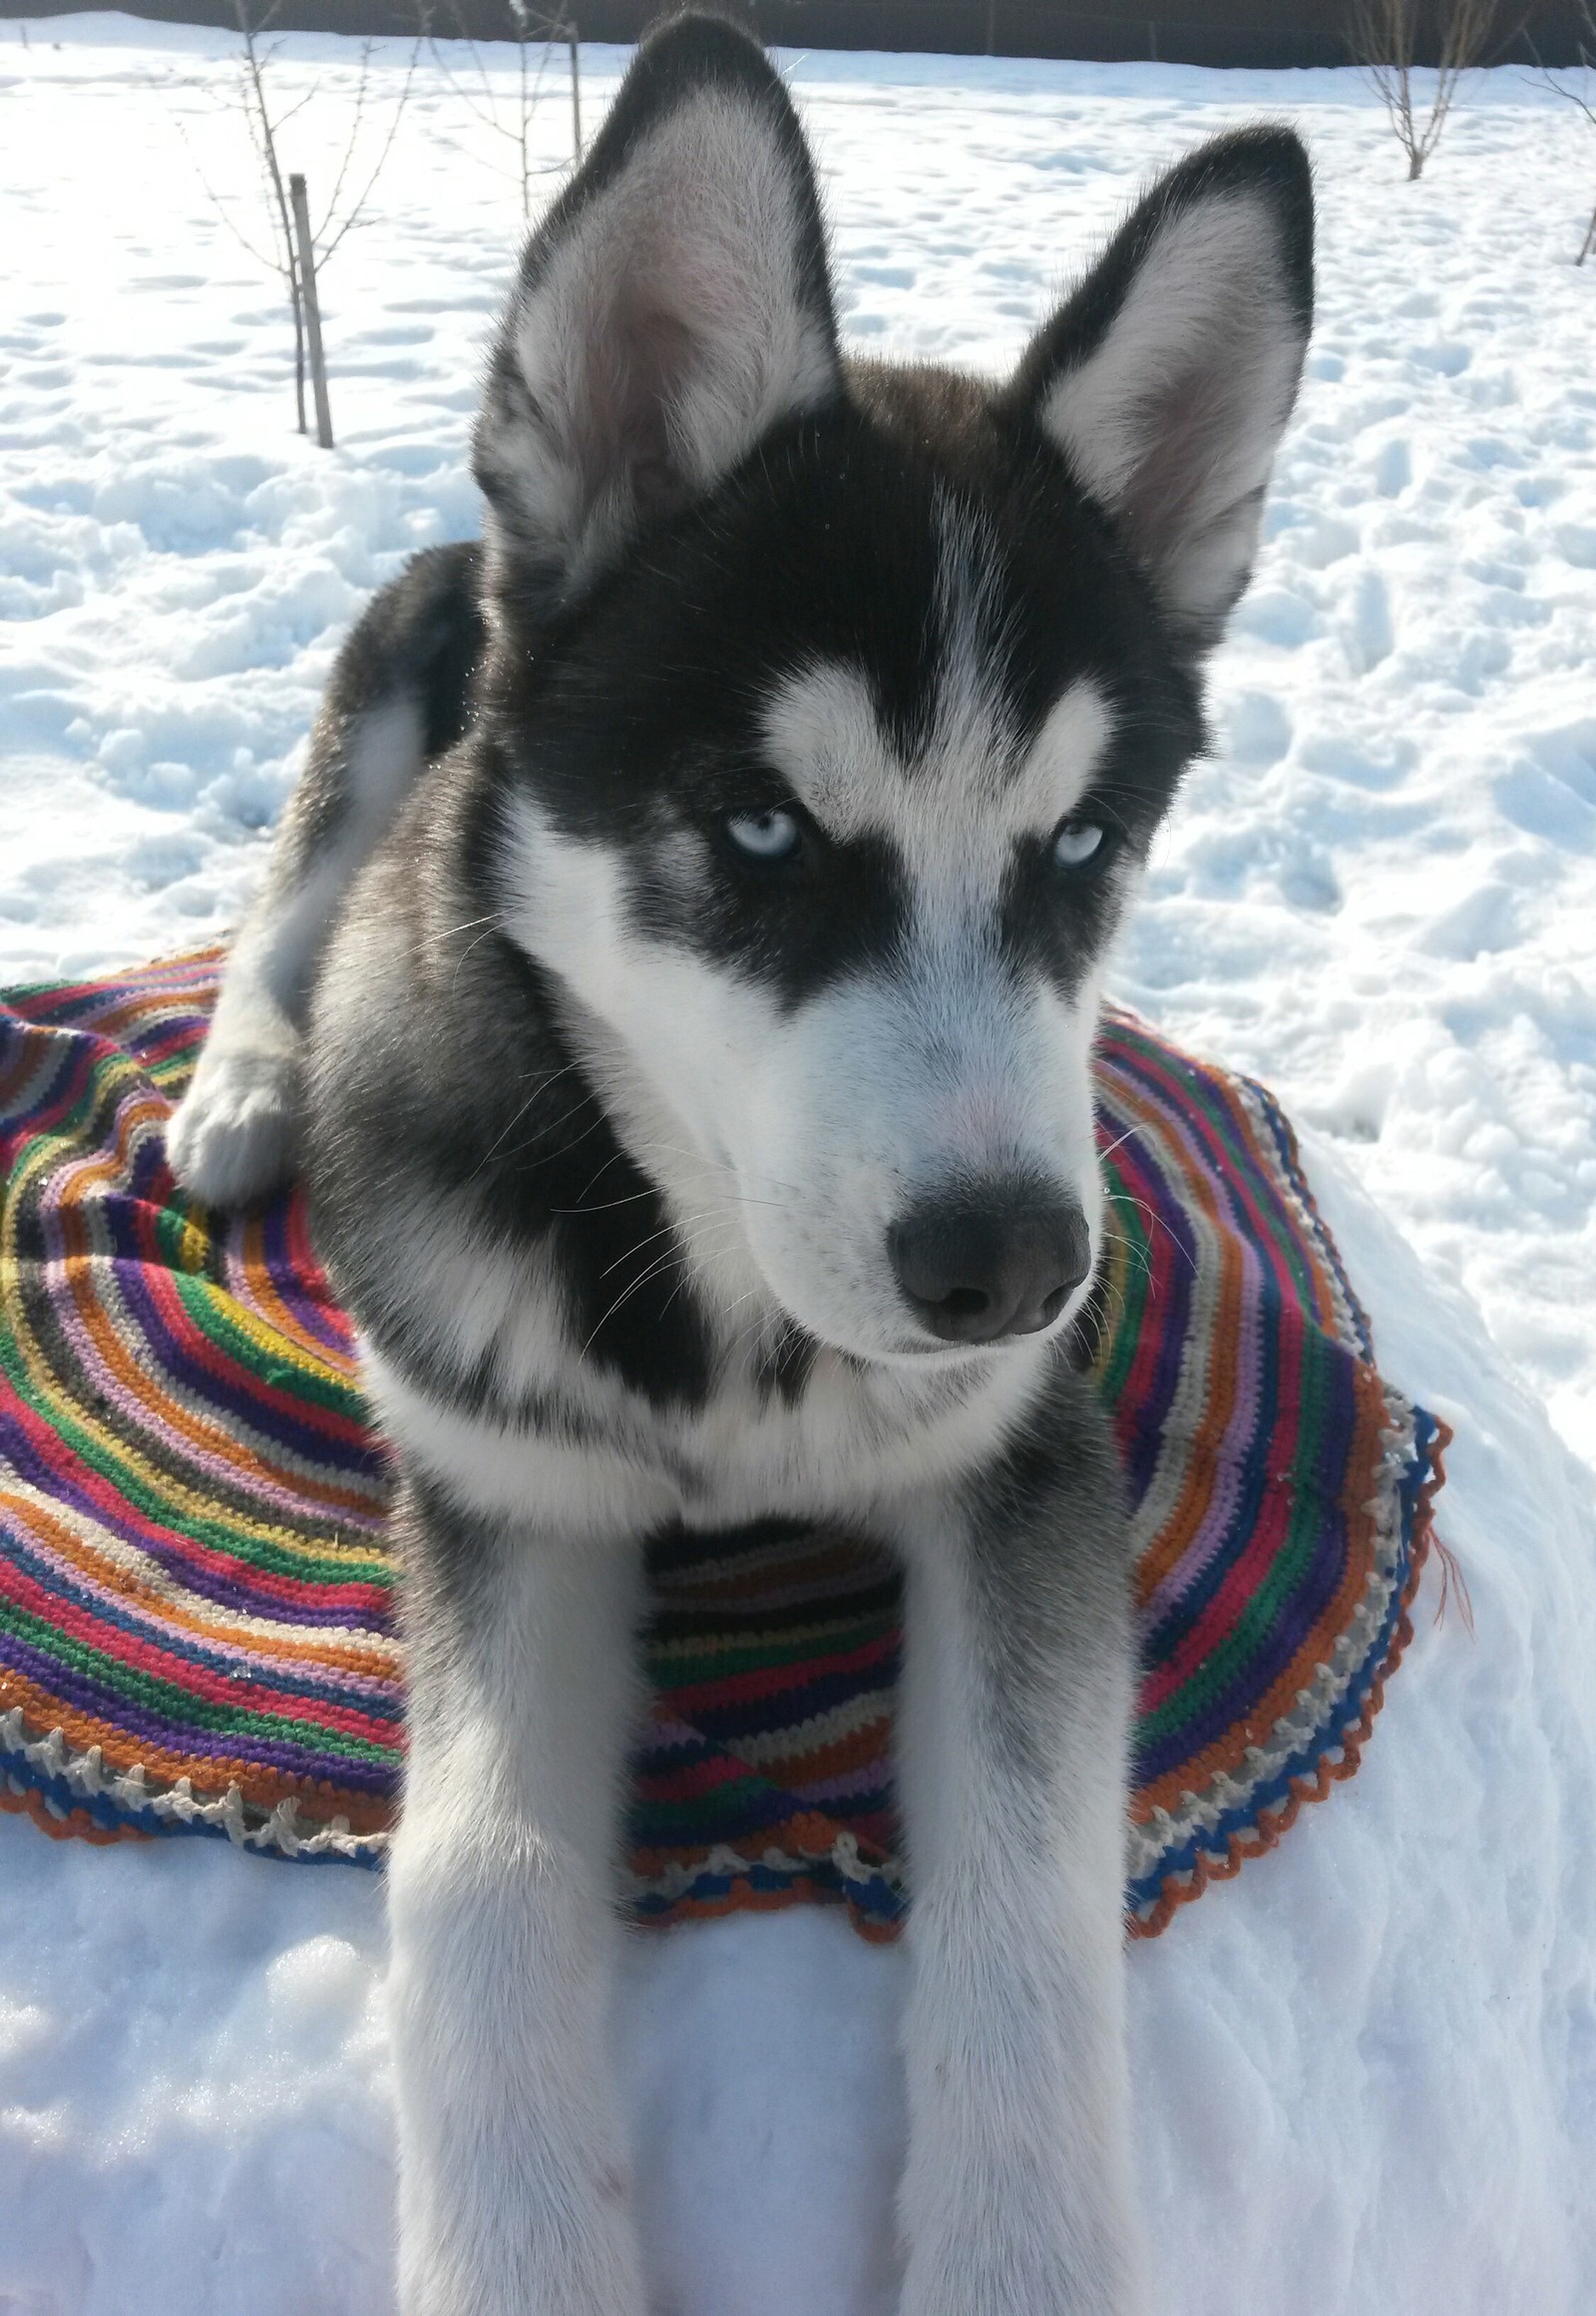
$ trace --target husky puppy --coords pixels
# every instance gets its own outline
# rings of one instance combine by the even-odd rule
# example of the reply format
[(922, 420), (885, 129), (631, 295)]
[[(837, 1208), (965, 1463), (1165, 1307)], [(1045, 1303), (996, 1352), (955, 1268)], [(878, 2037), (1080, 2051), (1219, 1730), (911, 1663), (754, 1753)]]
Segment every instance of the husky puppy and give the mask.
[(1311, 319), (1313, 202), (1304, 151), (1284, 129), (1221, 137), (1158, 182), (1002, 383), (842, 357), (813, 169), (791, 104), (759, 49), (721, 21), (686, 17), (645, 41), (585, 163), (530, 241), (493, 351), (474, 441), (484, 540), (419, 556), (353, 630), (170, 1146), (176, 1171), (202, 1200), (242, 1200), (303, 1164), (320, 1248), (359, 1328), (367, 1384), (397, 1459), (411, 1702), (409, 1773), (390, 1877), (401, 2177), (401, 2304), (410, 2316), (640, 2316), (644, 2300), (621, 2134), (601, 2051), (644, 1539), (775, 1516), (844, 1521), (902, 1556), (908, 1618), (897, 1757), (912, 1876), (903, 2316), (1123, 2316), (1146, 2305), (1128, 2149), (1121, 1898), (1132, 1651), (1126, 1518), (1105, 1421), (1065, 1352), (1103, 1232), (1089, 1065), (1104, 961), (1183, 767), (1203, 744), (1201, 667), (1250, 572), (1270, 464), (1294, 401)]

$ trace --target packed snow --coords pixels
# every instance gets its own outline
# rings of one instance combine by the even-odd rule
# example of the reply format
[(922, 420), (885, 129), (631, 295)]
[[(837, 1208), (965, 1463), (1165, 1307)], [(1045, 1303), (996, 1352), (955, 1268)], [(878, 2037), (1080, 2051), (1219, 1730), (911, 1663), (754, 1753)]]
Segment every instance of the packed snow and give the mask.
[[(1143, 2199), (1170, 2315), (1583, 2316), (1596, 2302), (1596, 269), (1572, 267), (1596, 185), (1596, 141), (1572, 106), (1516, 70), (1480, 76), (1416, 188), (1360, 77), (852, 56), (786, 60), (825, 172), (846, 331), (868, 348), (1001, 366), (1148, 170), (1219, 128), (1266, 112), (1296, 121), (1316, 155), (1322, 217), (1320, 327), (1271, 502), (1261, 569), (1215, 666), (1216, 740), (1163, 841), (1117, 989), (1188, 1043), (1265, 1077), (1288, 1104), (1392, 1374), (1457, 1427), (1440, 1524), (1468, 1579), (1476, 1636), (1429, 1604), (1357, 1780), (1129, 1960)], [(239, 242), (265, 235), (223, 38), (106, 16), (0, 25), (0, 182), (9, 231), (0, 320), (0, 980), (128, 963), (226, 926), (251, 886), (342, 629), (410, 550), (476, 527), (465, 453), (477, 365), (521, 226), (511, 52), (422, 58), (368, 223), (344, 241), (324, 276), (336, 452), (293, 434), (287, 316), (272, 277)], [(377, 1877), (245, 1858), (199, 1840), (97, 1851), (0, 1817), (0, 2316), (380, 2316), (391, 2309), (392, 2137)], [(903, 1961), (804, 1911), (634, 1941), (614, 2033), (635, 2119), (636, 2194), (658, 2316), (886, 2316), (894, 2298), (891, 2190), (903, 2132), (894, 2035)], [(359, 78), (354, 43), (295, 36), (274, 57), (289, 164), (329, 189)], [(557, 58), (533, 116), (534, 199), (556, 189), (570, 157), (570, 96)], [(373, 155), (409, 54), (376, 53), (362, 138)], [(582, 103), (591, 133), (624, 58), (586, 49)]]

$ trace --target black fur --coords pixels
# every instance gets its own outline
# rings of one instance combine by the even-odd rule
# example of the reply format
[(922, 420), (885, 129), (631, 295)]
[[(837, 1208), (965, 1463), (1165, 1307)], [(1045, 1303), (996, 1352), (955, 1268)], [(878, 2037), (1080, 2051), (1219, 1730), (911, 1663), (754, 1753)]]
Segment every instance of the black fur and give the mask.
[[(1023, 741), (1079, 676), (1094, 676), (1116, 708), (1117, 740), (1088, 803), (1133, 851), (1142, 852), (1203, 732), (1197, 687), (1167, 635), (1148, 587), (1058, 457), (1027, 428), (1000, 418), (974, 385), (968, 436), (953, 444), (893, 423), (865, 376), (851, 377), (848, 407), (783, 429), (703, 504), (655, 526), (640, 549), (559, 621), (529, 630), (514, 611), (493, 664), (490, 693), (508, 774), (527, 783), (564, 832), (600, 841), (628, 859), (633, 912), (646, 932), (768, 982), (793, 1006), (872, 956), (889, 956), (902, 932), (903, 886), (892, 850), (881, 841), (831, 842), (812, 829), (802, 859), (778, 876), (750, 869), (715, 842), (722, 814), (787, 802), (786, 786), (762, 757), (757, 717), (772, 684), (810, 659), (840, 659), (863, 667), (888, 730), (909, 755), (934, 708), (941, 652), (937, 497), (982, 518), (997, 548), (992, 664)], [(1060, 883), (1041, 844), (1016, 866), (1002, 931), (1017, 965), (1039, 963), (1071, 985), (1101, 945), (1102, 926), (1090, 879)], [(683, 830), (700, 840), (690, 878), (673, 877), (667, 838)]]
[[(524, 787), (559, 830), (623, 858), (631, 913), (646, 933), (765, 983), (791, 1008), (867, 958), (890, 958), (905, 925), (903, 868), (886, 840), (834, 842), (810, 828), (797, 861), (776, 873), (754, 869), (721, 839), (723, 816), (790, 802), (761, 749), (757, 715), (773, 681), (811, 659), (837, 658), (864, 669), (887, 728), (910, 753), (932, 710), (940, 663), (938, 502), (977, 522), (992, 551), (991, 668), (1022, 740), (1082, 675), (1110, 701), (1117, 737), (1080, 811), (1142, 855), (1204, 733), (1198, 672), (1141, 567), (1032, 415), (1048, 378), (1106, 328), (1160, 215), (1216, 186), (1263, 186), (1287, 218), (1294, 297), (1312, 299), (1307, 163), (1286, 131), (1224, 139), (1173, 174), (1140, 207), (1001, 391), (940, 371), (844, 366), (835, 404), (780, 426), (715, 489), (689, 506), (662, 499), (626, 553), (573, 601), (554, 590), (478, 432), (478, 480), (505, 524), (494, 556), (459, 547), (423, 555), (368, 610), (349, 648), (365, 669), (332, 702), (345, 715), (399, 672), (424, 698), (430, 766), (395, 831), (356, 888), (338, 943), (344, 972), (393, 971), (409, 995), (355, 1040), (316, 1035), (307, 1151), (319, 1233), (340, 1287), (380, 1350), (459, 1401), (559, 1428), (575, 1418), (557, 1407), (501, 1408), (489, 1368), (464, 1369), (412, 1313), (373, 1194), (400, 1169), (412, 1201), (460, 1199), (507, 1258), (537, 1246), (553, 1252), (587, 1352), (657, 1404), (701, 1405), (711, 1383), (711, 1340), (653, 1187), (618, 1141), (561, 1023), (561, 994), (504, 935), (503, 836), (508, 800)], [(668, 109), (708, 81), (739, 92), (770, 123), (798, 187), (802, 291), (836, 345), (821, 223), (808, 157), (785, 91), (756, 48), (728, 26), (696, 19), (646, 42), (585, 166), (529, 245), (522, 286), (536, 282), (561, 237)], [(1070, 991), (1102, 949), (1102, 878), (1063, 872), (1042, 837), (1015, 850), (999, 931), (1015, 973), (1041, 968)], [(766, 1356), (764, 1389), (801, 1397), (815, 1351), (801, 1336)], [(489, 404), (515, 393), (515, 299), (487, 386)]]
[(1128, 1658), (1132, 1644), (1129, 1630), (1131, 1537), (1125, 1488), (1107, 1414), (1093, 1383), (1057, 1360), (1038, 1401), (964, 1493), (969, 1523), (972, 1580), (986, 1597), (978, 1628), (1000, 1646), (1001, 1655), (985, 1670), (990, 1728), (1020, 1789), (1033, 1797), (1038, 1828), (1048, 1821), (1047, 1789), (1060, 1726), (1084, 1701), (1059, 1687), (1078, 1652), (1078, 1635), (1093, 1635), (1092, 1655), (1099, 1667)]

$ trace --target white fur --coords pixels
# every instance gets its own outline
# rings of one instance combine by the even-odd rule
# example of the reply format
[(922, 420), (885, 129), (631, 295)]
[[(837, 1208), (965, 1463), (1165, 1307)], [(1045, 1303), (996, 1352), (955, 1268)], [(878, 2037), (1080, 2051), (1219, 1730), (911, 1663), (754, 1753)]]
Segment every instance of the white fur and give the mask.
[(1086, 676), (1076, 680), (1054, 705), (1028, 749), (1002, 748), (998, 729), (981, 730), (968, 699), (947, 717), (934, 750), (911, 766), (899, 760), (883, 733), (865, 675), (844, 663), (819, 661), (784, 678), (766, 703), (761, 732), (769, 759), (821, 827), (840, 842), (874, 834), (898, 844), (923, 884), (999, 867), (1017, 837), (1047, 834), (1079, 804), (1112, 736), (1112, 718), (1099, 686)]
[(824, 1351), (798, 1404), (758, 1390), (751, 1351), (735, 1345), (723, 1360), (710, 1402), (700, 1411), (661, 1413), (608, 1379), (580, 1370), (578, 1345), (567, 1343), (568, 1403), (591, 1419), (603, 1413), (608, 1426), (601, 1444), (564, 1443), (542, 1430), (462, 1409), (409, 1382), (368, 1344), (362, 1347), (363, 1372), (384, 1432), (403, 1442), (410, 1465), (443, 1481), (457, 1500), (488, 1516), (519, 1520), (532, 1512), (553, 1530), (575, 1536), (653, 1533), (673, 1520), (724, 1527), (770, 1515), (845, 1519), (927, 1483), (956, 1480), (1021, 1412), (1034, 1391), (1044, 1349), (1032, 1342), (967, 1357), (954, 1389), (945, 1362), (865, 1369)]
[(897, 1218), (952, 1176), (1027, 1171), (1075, 1196), (1092, 1223), (1100, 1200), (1093, 1160), (1088, 1055), (1096, 1017), (1096, 990), (1068, 1009), (1043, 984), (1017, 991), (994, 968), (993, 890), (940, 908), (930, 896), (897, 969), (859, 973), (787, 1016), (767, 992), (690, 955), (644, 941), (626, 925), (621, 865), (602, 849), (564, 838), (525, 800), (518, 800), (517, 901), (507, 921), (536, 957), (552, 962), (582, 1003), (567, 1022), (628, 1146), (665, 1190), (670, 1211), (700, 1268), (755, 1320), (762, 1301), (782, 1307), (822, 1341), (879, 1359), (947, 1354), (909, 1313), (891, 1272), (886, 1233)]
[(1263, 198), (1234, 193), (1194, 202), (1165, 221), (1098, 347), (1052, 383), (1039, 417), (1089, 489), (1117, 514), (1148, 562), (1167, 606), (1200, 633), (1209, 634), (1240, 591), (1255, 557), (1265, 484), (1295, 395), (1305, 339), (1285, 292), (1277, 222)]
[(1112, 716), (1100, 686), (1088, 677), (1078, 678), (1052, 707), (1039, 733), (1022, 749), (1011, 730), (992, 672), (1000, 637), (991, 569), (997, 549), (980, 519), (961, 512), (942, 490), (936, 500), (939, 547), (937, 690), (931, 738), (911, 762), (901, 759), (882, 728), (864, 671), (845, 662), (811, 661), (781, 681), (764, 707), (761, 732), (769, 759), (824, 830), (839, 839), (884, 835), (899, 849), (921, 891), (940, 895), (951, 878), (991, 902), (1017, 839), (1048, 833), (1080, 803), (1112, 737)]
[[(899, 947), (790, 1011), (746, 978), (637, 931), (617, 858), (563, 835), (523, 789), (508, 811), (504, 931), (550, 970), (564, 1029), (629, 1156), (659, 1188), (712, 1343), (703, 1403), (660, 1407), (589, 1358), (551, 1257), (487, 1240), (472, 1189), (376, 1190), (368, 1229), (423, 1371), (470, 1371), (490, 1386), (490, 1411), (473, 1411), (366, 1346), (367, 1386), (411, 1482), (434, 1484), (481, 1528), (411, 1569), (411, 1755), (390, 1879), (405, 2316), (644, 2316), (619, 2133), (602, 2062), (617, 1789), (633, 1718), (641, 1539), (676, 1520), (709, 1528), (781, 1513), (863, 1527), (902, 1553), (910, 1580), (898, 1759), (913, 1874), (903, 2316), (1144, 2316), (1129, 2162), (1120, 1915), (1131, 1657), (1120, 1577), (1087, 1537), (1001, 1529), (978, 1476), (1036, 1403), (1050, 1344), (950, 1349), (911, 1316), (891, 1270), (889, 1227), (947, 1184), (1024, 1172), (1102, 1225), (1088, 1066), (1099, 992), (1016, 985), (998, 948), (1004, 882), (1016, 848), (1079, 810), (1114, 736), (1109, 698), (1083, 678), (1025, 743), (1004, 703), (996, 539), (946, 493), (938, 502), (933, 695), (924, 738), (904, 757), (850, 663), (803, 663), (765, 703), (765, 752), (823, 829), (885, 840), (902, 864), (910, 903)], [(701, 494), (785, 415), (818, 407), (837, 386), (828, 329), (799, 282), (799, 188), (766, 112), (709, 86), (673, 105), (599, 191), (579, 201), (518, 293), (506, 341), (516, 372), (478, 428), (478, 459), (498, 488), (488, 559), (571, 594), (615, 555), (641, 515)], [(1246, 574), (1261, 491), (1299, 361), (1267, 209), (1230, 194), (1169, 217), (1099, 347), (1049, 389), (1041, 420), (1144, 556), (1176, 618), (1210, 629)], [(316, 743), (344, 753), (345, 821), (327, 856), (266, 901), (242, 934), (203, 1061), (171, 1137), (180, 1173), (200, 1196), (262, 1188), (292, 1148), (301, 993), (336, 907), (420, 762), (420, 717), (403, 699)], [(333, 962), (320, 1033), (347, 1045), (394, 965), (373, 930)], [(793, 1318), (822, 1346), (792, 1404), (762, 1372)], [(682, 827), (655, 863), (691, 899), (704, 872), (703, 839)], [(1134, 875), (1110, 868), (1120, 909)]]
[(900, 1706), (899, 1764), (917, 1882), (906, 2042), (913, 2137), (902, 2202), (909, 2251), (903, 2316), (1137, 2316), (1144, 2309), (1129, 2175), (1119, 1919), (1127, 1674), (1122, 1654), (1087, 1643), (1062, 1675), (1046, 1813), (1038, 1818), (992, 1739), (993, 1630), (972, 1600), (968, 1539), (946, 1490), (1030, 1399), (1039, 1351), (987, 1354), (985, 1384), (960, 1408), (938, 1408), (912, 1378), (832, 1364), (799, 1406), (756, 1414), (734, 1376), (701, 1416), (630, 1414), (633, 1442), (651, 1431), (657, 1468), (644, 1476), (631, 1452), (573, 1450), (429, 1403), (368, 1352), (366, 1369), (384, 1421), (408, 1460), (514, 1528), (513, 1560), (457, 1645), (419, 1658), (410, 1792), (392, 1866), (393, 1991), (406, 2227), (405, 2316), (627, 2316), (638, 2305), (617, 2133), (599, 2063), (601, 1990), (612, 1950), (603, 1828), (627, 1715), (633, 1539), (675, 1516), (720, 1524), (779, 1509), (865, 1520), (898, 1543), (910, 1563), (909, 1674)]
[(1035, 1742), (1051, 1755), (1045, 1794), (1029, 1790), (992, 1737), (1006, 1665), (994, 1651), (993, 1609), (979, 1607), (968, 1542), (949, 1506), (929, 1494), (903, 1506), (899, 1537), (910, 1567), (895, 1758), (916, 1893), (907, 1933), (913, 1977), (904, 2025), (911, 2138), (899, 2206), (908, 2253), (901, 2316), (1136, 2316), (1149, 2309), (1131, 2175), (1121, 1911), (1129, 1653), (1080, 1623), (1068, 1662), (1058, 1664)]
[(402, 2207), (400, 2305), (406, 2316), (643, 2316), (620, 2123), (599, 2057), (617, 1927), (611, 1902), (614, 1798), (636, 1709), (633, 1631), (641, 1574), (632, 1536), (575, 1536), (525, 1515), (482, 1580), (481, 1613), (460, 1620), (452, 1649), (433, 1643), (412, 1652), (408, 1793), (389, 1868), (390, 1996), (398, 2095)]
[[(1047, 1351), (1041, 1340), (996, 1351), (948, 1351), (917, 1329), (891, 1275), (887, 1233), (894, 1216), (953, 1176), (1028, 1169), (1080, 1200), (1095, 1244), (1101, 1217), (1088, 1070), (1097, 988), (1066, 1004), (1043, 982), (1016, 990), (995, 949), (1003, 881), (1016, 841), (1052, 831), (1084, 798), (1112, 735), (1108, 702), (1084, 680), (1061, 700), (1027, 749), (1017, 743), (991, 679), (994, 612), (985, 539), (944, 507), (938, 695), (929, 738), (912, 763), (899, 759), (854, 668), (813, 664), (782, 686), (763, 717), (769, 756), (825, 828), (884, 836), (905, 864), (911, 925), (898, 954), (788, 1014), (749, 981), (634, 930), (616, 857), (562, 835), (524, 793), (510, 817), (510, 935), (555, 971), (571, 1036), (624, 1144), (662, 1189), (697, 1290), (715, 1314), (722, 1351), (707, 1407), (693, 1414), (611, 1410), (602, 1450), (572, 1448), (428, 1402), (374, 1368), (385, 1421), (461, 1498), (510, 1517), (524, 1504), (584, 1535), (629, 1518), (640, 1532), (671, 1517), (710, 1526), (781, 1512), (866, 1523), (895, 1538), (909, 1562), (912, 1677), (900, 1729), (901, 1779), (917, 1879), (908, 2051), (913, 2146), (904, 2185), (905, 2316), (1132, 2316), (1145, 2308), (1129, 2174), (1119, 1916), (1128, 1672), (1124, 1644), (1087, 1645), (1057, 1720), (1055, 1788), (1039, 1821), (993, 1739), (996, 1651), (977, 1604), (956, 1487), (1024, 1411)], [(785, 1313), (868, 1365), (823, 1351), (796, 1407), (755, 1389), (756, 1349)], [(703, 870), (696, 837), (680, 831), (656, 866), (692, 886)], [(461, 1279), (460, 1307), (485, 1312), (500, 1290)], [(546, 1323), (539, 1357), (559, 1354)]]

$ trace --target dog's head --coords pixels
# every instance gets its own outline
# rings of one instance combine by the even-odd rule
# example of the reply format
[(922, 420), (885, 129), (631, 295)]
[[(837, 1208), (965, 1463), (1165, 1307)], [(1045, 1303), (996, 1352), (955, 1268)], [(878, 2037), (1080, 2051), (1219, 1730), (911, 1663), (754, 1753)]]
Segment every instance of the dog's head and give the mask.
[(530, 245), (496, 350), (474, 449), (489, 518), (490, 733), (506, 774), (511, 930), (562, 990), (577, 1039), (626, 1137), (728, 1302), (769, 1300), (821, 1341), (871, 1358), (909, 1358), (1061, 1327), (1086, 1291), (1101, 1225), (1089, 1069), (1103, 960), (1183, 766), (1202, 743), (1199, 667), (1251, 570), (1268, 472), (1299, 381), (1312, 303), (1312, 202), (1305, 155), (1284, 130), (1222, 138), (1156, 185), (1006, 381), (994, 387), (932, 371), (856, 368), (840, 359), (813, 169), (785, 90), (755, 46), (718, 21), (684, 19), (644, 44), (587, 161)]

